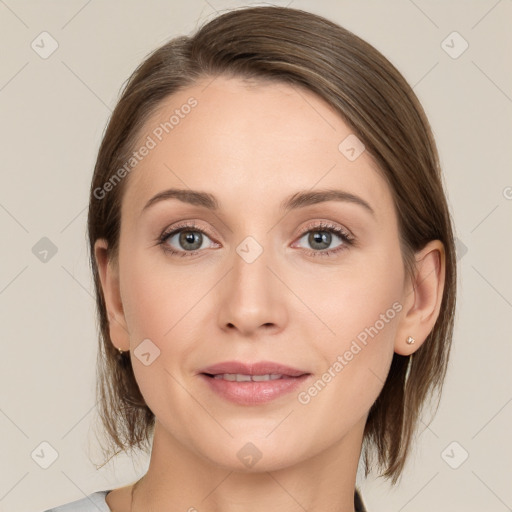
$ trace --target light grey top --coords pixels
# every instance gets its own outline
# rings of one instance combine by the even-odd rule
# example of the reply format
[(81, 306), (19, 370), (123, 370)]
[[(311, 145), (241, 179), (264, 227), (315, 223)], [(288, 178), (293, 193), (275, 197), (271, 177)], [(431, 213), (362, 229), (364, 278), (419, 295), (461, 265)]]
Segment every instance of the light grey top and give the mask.
[[(111, 512), (106, 502), (105, 497), (111, 491), (109, 490), (96, 492), (76, 501), (50, 509), (43, 512)], [(355, 504), (355, 512), (366, 512), (366, 508), (362, 501), (359, 491), (356, 489), (354, 494)]]
[(111, 512), (105, 500), (106, 496), (110, 490), (96, 492), (76, 501), (53, 508), (43, 512)]

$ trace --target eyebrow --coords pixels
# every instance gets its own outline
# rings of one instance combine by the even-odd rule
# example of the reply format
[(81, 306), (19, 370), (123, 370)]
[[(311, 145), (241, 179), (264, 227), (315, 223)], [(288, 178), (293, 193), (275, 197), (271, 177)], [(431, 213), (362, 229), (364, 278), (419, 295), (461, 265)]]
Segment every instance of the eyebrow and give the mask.
[[(312, 191), (299, 191), (286, 198), (280, 203), (280, 209), (284, 212), (309, 206), (329, 201), (349, 202), (361, 206), (374, 216), (375, 212), (368, 202), (358, 196), (343, 190), (329, 189), (323, 189)], [(210, 210), (217, 211), (221, 208), (216, 197), (210, 193), (188, 189), (168, 189), (157, 194), (147, 201), (142, 211), (143, 212), (155, 204), (170, 199), (176, 199), (182, 202), (206, 208)]]

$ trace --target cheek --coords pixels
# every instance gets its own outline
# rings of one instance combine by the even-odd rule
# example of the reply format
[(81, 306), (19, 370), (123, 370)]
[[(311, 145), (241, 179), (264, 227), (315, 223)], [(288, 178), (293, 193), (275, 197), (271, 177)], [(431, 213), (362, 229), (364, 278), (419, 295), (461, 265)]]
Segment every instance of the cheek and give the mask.
[[(192, 271), (176, 270), (162, 258), (153, 258), (151, 262), (143, 253), (139, 254), (131, 253), (130, 259), (125, 268), (125, 280), (122, 284), (124, 313), (129, 333), (131, 348), (134, 357), (138, 359), (132, 362), (135, 377), (146, 402), (152, 410), (160, 416), (170, 395), (174, 397), (171, 401), (176, 401), (181, 389), (177, 382), (182, 382), (184, 377), (192, 368), (190, 355), (194, 352), (196, 345), (193, 340), (204, 338), (205, 329), (203, 325), (206, 315), (200, 299), (211, 286), (199, 279), (193, 279)], [(149, 365), (138, 355), (144, 353), (149, 353)], [(182, 396), (183, 404), (187, 403), (187, 396)]]
[(380, 297), (363, 301), (355, 300), (345, 303), (347, 307), (345, 313), (338, 316), (337, 323), (332, 319), (336, 336), (321, 340), (317, 338), (316, 348), (322, 359), (323, 365), (318, 367), (313, 381), (298, 393), (299, 412), (304, 418), (309, 430), (323, 431), (325, 443), (342, 437), (359, 421), (365, 418), (372, 405), (378, 397), (386, 380), (394, 353), (394, 342), (397, 322), (402, 306), (397, 300), (393, 303)]
[(323, 289), (319, 288), (307, 294), (307, 301), (331, 332), (320, 337), (310, 330), (308, 338), (314, 341), (317, 350), (322, 356), (323, 367), (317, 369), (321, 379), (312, 388), (305, 390), (301, 404), (317, 402), (312, 407), (322, 407), (334, 403), (348, 408), (361, 416), (366, 412), (377, 397), (386, 379), (393, 355), (395, 338), (402, 310), (404, 270), (399, 250), (391, 246), (387, 252), (367, 253), (345, 271), (334, 274), (325, 280)]
[(153, 268), (138, 267), (134, 265), (132, 269), (127, 272), (128, 277), (123, 290), (123, 303), (125, 316), (132, 343), (136, 343), (137, 339), (148, 338), (157, 340), (172, 327), (175, 311), (183, 301), (183, 297), (180, 292), (178, 283), (171, 287)]
[(361, 252), (354, 255), (346, 266), (342, 266), (339, 271), (334, 271), (324, 275), (320, 280), (311, 276), (302, 286), (301, 292), (313, 309), (329, 328), (331, 341), (330, 346), (335, 345), (340, 348), (350, 345), (350, 341), (357, 338), (364, 343), (365, 338), (385, 340), (393, 338), (403, 298), (404, 270), (399, 249), (392, 245), (379, 250)]
[(143, 339), (150, 339), (160, 350), (163, 356), (181, 356), (192, 348), (190, 339), (200, 339), (201, 330), (204, 338), (204, 322), (211, 319), (211, 311), (208, 315), (204, 308), (208, 301), (203, 299), (208, 290), (212, 289), (219, 275), (202, 273), (199, 279), (197, 269), (193, 266), (180, 266), (167, 260), (165, 256), (158, 255), (133, 251), (126, 259), (123, 278), (121, 285), (124, 312), (133, 350)]
[[(350, 345), (350, 341), (357, 340), (365, 347), (376, 350), (389, 350), (389, 345), (393, 345), (394, 336), (400, 311), (403, 307), (401, 303), (401, 287), (394, 281), (383, 275), (379, 280), (366, 277), (367, 285), (361, 280), (353, 279), (345, 281), (343, 289), (336, 292), (336, 307), (329, 306), (328, 312), (330, 323), (335, 334), (332, 338), (335, 344), (341, 348)], [(377, 340), (370, 345), (370, 340)]]

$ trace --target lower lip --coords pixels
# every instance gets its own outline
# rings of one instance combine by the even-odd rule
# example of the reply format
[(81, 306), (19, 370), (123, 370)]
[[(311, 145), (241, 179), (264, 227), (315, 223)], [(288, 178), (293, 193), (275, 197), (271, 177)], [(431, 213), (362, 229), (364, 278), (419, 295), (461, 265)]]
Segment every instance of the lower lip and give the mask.
[(310, 374), (303, 375), (299, 377), (292, 377), (258, 382), (250, 381), (240, 382), (221, 379), (216, 379), (203, 374), (198, 375), (209, 385), (211, 389), (224, 398), (232, 402), (242, 405), (253, 405), (264, 404), (295, 390), (309, 378)]

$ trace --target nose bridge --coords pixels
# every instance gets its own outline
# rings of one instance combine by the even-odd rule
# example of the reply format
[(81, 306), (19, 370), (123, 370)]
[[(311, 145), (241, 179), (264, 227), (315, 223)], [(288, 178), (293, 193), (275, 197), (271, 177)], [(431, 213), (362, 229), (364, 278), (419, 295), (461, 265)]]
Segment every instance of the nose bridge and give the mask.
[(231, 291), (237, 293), (244, 301), (246, 295), (250, 296), (253, 293), (258, 294), (260, 301), (264, 299), (265, 292), (269, 292), (272, 288), (270, 281), (273, 277), (268, 267), (271, 263), (272, 257), (269, 240), (270, 236), (263, 239), (262, 235), (258, 235), (258, 240), (255, 235), (248, 235), (236, 246), (233, 258), (233, 277), (236, 290)]
[(271, 247), (275, 245), (270, 242), (271, 236), (257, 235), (248, 235), (236, 246), (233, 254), (232, 269), (227, 277), (223, 290), (223, 295), (220, 305), (220, 321), (223, 326), (230, 325), (235, 327), (246, 334), (248, 334), (262, 325), (271, 325), (281, 327), (285, 319), (285, 298), (279, 290), (280, 283), (278, 283), (271, 269), (275, 260)]

